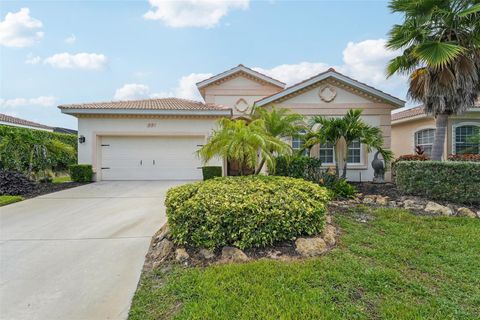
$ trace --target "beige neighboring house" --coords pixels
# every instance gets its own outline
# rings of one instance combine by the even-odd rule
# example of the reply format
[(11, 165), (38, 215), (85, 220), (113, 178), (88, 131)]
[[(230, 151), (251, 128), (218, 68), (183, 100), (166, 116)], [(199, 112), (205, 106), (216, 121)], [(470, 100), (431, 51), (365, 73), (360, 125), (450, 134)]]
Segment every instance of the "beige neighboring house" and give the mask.
[[(423, 110), (423, 106), (419, 106), (410, 109), (392, 114), (392, 150), (396, 157), (409, 154), (415, 154), (415, 146), (421, 146), (427, 155), (431, 155), (435, 132), (435, 119), (431, 116), (427, 116)], [(443, 155), (444, 159), (450, 154), (473, 153), (479, 153), (479, 146), (471, 143), (469, 139), (476, 131), (480, 130), (480, 101), (477, 101), (474, 107), (461, 115), (450, 116), (448, 120), (446, 141), (445, 142)]]
[[(364, 110), (362, 118), (368, 123), (381, 128), (385, 137), (385, 147), (390, 149), (391, 133), (391, 111), (404, 106), (405, 102), (370, 86), (345, 76), (331, 69), (287, 88), (284, 83), (241, 65), (197, 83), (197, 87), (205, 102), (201, 102), (172, 98), (60, 105), (61, 112), (78, 117), (79, 150), (79, 163), (92, 164), (98, 180), (198, 180), (202, 178), (201, 169), (202, 163), (195, 153), (208, 139), (220, 117), (249, 118), (255, 108), (284, 107), (308, 117), (319, 115), (334, 117), (342, 116), (350, 109), (360, 108)], [(356, 181), (373, 180), (373, 170), (370, 164), (373, 158), (373, 152), (368, 153), (361, 143), (354, 143), (349, 148), (350, 157), (348, 179)], [(333, 146), (323, 145), (312, 148), (310, 156), (319, 157), (326, 167), (334, 165)], [(229, 162), (217, 158), (208, 165), (222, 165), (224, 174), (229, 173)], [(301, 147), (300, 138), (289, 142), (295, 150)]]
[(54, 131), (54, 128), (41, 124), (26, 120), (11, 116), (4, 114), (0, 114), (0, 125), (4, 125), (18, 127), (26, 128), (30, 129), (41, 130), (52, 132)]

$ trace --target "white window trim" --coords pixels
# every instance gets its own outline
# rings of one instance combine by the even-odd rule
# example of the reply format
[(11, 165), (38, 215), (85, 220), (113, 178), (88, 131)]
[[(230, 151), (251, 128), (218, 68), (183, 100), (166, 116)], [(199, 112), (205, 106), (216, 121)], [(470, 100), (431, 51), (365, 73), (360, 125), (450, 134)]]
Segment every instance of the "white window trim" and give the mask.
[(475, 126), (480, 128), (480, 123), (476, 122), (460, 122), (452, 125), (452, 138), (451, 145), (452, 151), (451, 149), (451, 154), (456, 154), (456, 129), (457, 127), (468, 126)]
[[(325, 167), (335, 165), (336, 163), (335, 154), (336, 148), (334, 144), (332, 148), (333, 150), (333, 162), (321, 162), (321, 166), (323, 167), (324, 165)], [(320, 154), (321, 144), (319, 144), (318, 155), (318, 156), (321, 161), (320, 157)]]
[[(363, 158), (364, 160), (364, 144), (360, 142), (360, 162), (348, 162), (347, 160), (347, 168), (350, 164), (352, 166), (356, 166), (363, 165), (364, 163)], [(348, 152), (348, 147), (347, 149), (347, 154)]]
[[(426, 130), (432, 129), (436, 131), (436, 127), (434, 126), (424, 126), (417, 128), (417, 130), (413, 132), (412, 139), (413, 142), (412, 147), (412, 154), (416, 154), (416, 149), (415, 149), (417, 145), (416, 142), (416, 134), (421, 131)], [(432, 149), (433, 147), (433, 143), (435, 142), (432, 142)]]

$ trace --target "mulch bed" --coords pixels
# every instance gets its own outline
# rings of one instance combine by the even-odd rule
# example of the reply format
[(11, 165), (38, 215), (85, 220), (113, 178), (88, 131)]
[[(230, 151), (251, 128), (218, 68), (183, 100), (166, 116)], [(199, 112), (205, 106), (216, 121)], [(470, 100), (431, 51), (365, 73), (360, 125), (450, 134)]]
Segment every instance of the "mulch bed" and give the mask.
[(350, 184), (354, 185), (357, 189), (359, 193), (366, 195), (378, 195), (387, 196), (393, 199), (398, 199), (405, 195), (397, 189), (396, 185), (392, 183), (385, 183), (381, 184), (369, 182), (350, 182)]
[(64, 183), (36, 183), (33, 190), (30, 192), (26, 194), (22, 194), (21, 196), (27, 199), (32, 198), (43, 195), (68, 189), (84, 185), (87, 183), (71, 182), (66, 182)]

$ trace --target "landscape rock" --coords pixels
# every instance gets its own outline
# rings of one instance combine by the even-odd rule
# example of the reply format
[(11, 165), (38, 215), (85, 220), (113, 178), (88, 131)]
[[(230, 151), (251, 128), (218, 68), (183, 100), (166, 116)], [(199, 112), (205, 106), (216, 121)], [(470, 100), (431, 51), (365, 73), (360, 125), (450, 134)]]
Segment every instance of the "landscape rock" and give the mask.
[(160, 241), (166, 238), (170, 235), (170, 231), (169, 227), (167, 223), (165, 223), (159, 230), (155, 238), (156, 241)]
[(279, 260), (282, 254), (280, 251), (276, 250), (271, 250), (269, 251), (268, 251), (266, 255), (267, 257), (268, 258), (277, 260), (278, 258)]
[(429, 201), (426, 206), (424, 210), (427, 212), (434, 214), (448, 216), (452, 215), (452, 213), (453, 213), (451, 209), (447, 207), (431, 201)]
[(333, 225), (329, 224), (325, 226), (325, 227), (322, 235), (325, 242), (329, 245), (335, 245), (336, 241), (335, 237), (336, 233), (336, 229)]
[(464, 207), (462, 207), (457, 209), (457, 215), (459, 216), (472, 218), (476, 218), (477, 216), (477, 214), (468, 208)]
[(249, 260), (248, 256), (241, 250), (237, 248), (233, 247), (223, 247), (222, 250), (222, 259), (234, 262), (245, 262)]
[(389, 204), (390, 200), (391, 199), (387, 196), (382, 196), (380, 195), (376, 197), (375, 202), (379, 205), (385, 206)]
[(313, 238), (298, 238), (295, 242), (296, 250), (301, 256), (306, 257), (311, 257), (320, 255), (324, 253), (327, 249), (327, 244), (322, 238), (317, 237)]
[(214, 258), (215, 256), (214, 252), (212, 250), (208, 250), (208, 249), (203, 248), (199, 251), (199, 255), (204, 259), (209, 260)]
[(363, 203), (366, 204), (374, 204), (376, 200), (376, 196), (374, 195), (368, 195), (363, 198)]
[(326, 218), (326, 220), (325, 220), (327, 224), (331, 224), (332, 222), (332, 217), (329, 215), (327, 215)]
[(172, 241), (171, 243), (171, 241), (167, 239), (164, 239), (158, 243), (156, 247), (152, 252), (152, 256), (153, 260), (160, 261), (160, 262), (165, 260), (169, 255), (172, 251), (174, 246)]
[(423, 205), (417, 204), (414, 200), (408, 199), (403, 201), (403, 207), (408, 210), (423, 210)]
[(184, 262), (188, 260), (190, 257), (186, 250), (183, 248), (177, 248), (175, 252), (175, 259), (180, 262)]
[(480, 211), (476, 211), (478, 212), (476, 213), (478, 218), (480, 218)]

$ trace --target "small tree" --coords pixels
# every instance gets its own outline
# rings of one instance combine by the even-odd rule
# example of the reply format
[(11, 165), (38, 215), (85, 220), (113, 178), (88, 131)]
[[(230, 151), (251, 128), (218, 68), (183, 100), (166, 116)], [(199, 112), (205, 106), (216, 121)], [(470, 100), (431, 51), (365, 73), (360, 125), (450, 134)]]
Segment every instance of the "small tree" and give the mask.
[(198, 152), (199, 155), (205, 163), (217, 156), (229, 160), (239, 161), (240, 167), (240, 175), (244, 175), (244, 167), (255, 169), (255, 173), (259, 174), (259, 155), (262, 165), (266, 162), (271, 168), (275, 168), (275, 154), (282, 155), (290, 154), (291, 150), (289, 145), (281, 140), (272, 136), (266, 131), (265, 122), (261, 119), (254, 120), (248, 123), (244, 120), (234, 120), (223, 118), (219, 120), (219, 129), (215, 131), (208, 141)]

